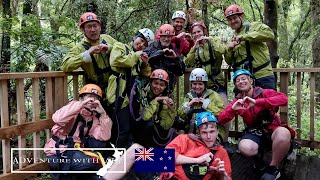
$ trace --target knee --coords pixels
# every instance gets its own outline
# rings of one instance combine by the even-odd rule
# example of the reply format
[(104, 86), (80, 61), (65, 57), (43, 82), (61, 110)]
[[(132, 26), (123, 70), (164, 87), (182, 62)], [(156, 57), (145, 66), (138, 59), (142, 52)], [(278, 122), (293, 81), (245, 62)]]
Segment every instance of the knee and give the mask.
[(291, 135), (289, 130), (286, 128), (282, 127), (278, 127), (273, 133), (272, 136), (272, 140), (280, 143), (289, 143), (291, 139)]
[(251, 140), (245, 139), (243, 140), (241, 140), (238, 146), (240, 153), (246, 156), (253, 156), (258, 154), (258, 150), (259, 148), (258, 144)]

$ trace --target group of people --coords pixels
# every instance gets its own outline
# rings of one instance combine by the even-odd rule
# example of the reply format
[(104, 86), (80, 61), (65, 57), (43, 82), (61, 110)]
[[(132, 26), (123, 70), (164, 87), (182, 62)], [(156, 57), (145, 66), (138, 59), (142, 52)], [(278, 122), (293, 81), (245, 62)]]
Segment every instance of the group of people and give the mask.
[[(102, 148), (114, 146), (127, 149), (126, 161), (126, 165), (129, 169), (134, 163), (134, 149), (144, 147), (175, 148), (175, 172), (161, 174), (159, 179), (232, 179), (230, 159), (224, 145), (228, 144), (229, 125), (236, 115), (242, 116), (246, 127), (238, 147), (241, 154), (248, 157), (255, 156), (267, 145), (272, 147), (272, 160), (261, 179), (277, 179), (280, 175), (278, 167), (288, 152), (295, 133), (291, 128), (281, 122), (276, 110), (280, 106), (287, 105), (288, 99), (284, 94), (277, 91), (266, 42), (274, 38), (273, 32), (267, 25), (257, 22), (245, 22), (243, 9), (238, 5), (230, 5), (225, 11), (225, 16), (229, 26), (236, 32), (228, 44), (221, 43), (217, 37), (209, 36), (209, 29), (204, 22), (193, 22), (189, 33), (183, 31), (186, 21), (186, 14), (182, 11), (175, 11), (172, 17), (172, 24), (161, 25), (155, 34), (148, 28), (141, 29), (134, 34), (129, 44), (124, 44), (105, 34), (100, 34), (101, 28), (100, 19), (93, 13), (87, 12), (80, 16), (79, 27), (84, 37), (65, 57), (62, 66), (63, 71), (70, 72), (81, 67), (87, 75), (87, 84), (80, 89), (79, 100), (74, 100), (54, 113), (52, 118), (55, 123), (52, 129), (53, 136), (45, 145), (47, 157), (51, 160), (50, 168), (54, 170), (98, 170), (105, 164), (105, 160), (110, 154), (97, 151), (90, 152), (81, 150), (81, 148)], [(190, 74), (191, 90), (186, 95), (181, 106), (177, 108), (172, 94), (177, 77), (184, 75), (186, 67), (194, 68)], [(221, 68), (223, 58), (234, 71), (233, 78), (236, 98), (229, 104), (227, 97), (223, 74)], [(88, 162), (54, 163), (54, 160), (76, 158), (88, 159)], [(126, 173), (106, 173), (103, 179), (121, 179)], [(72, 179), (71, 174), (53, 174), (54, 179)], [(194, 164), (205, 167), (206, 171), (201, 173), (190, 170)], [(76, 178), (96, 179), (100, 177), (92, 174), (82, 175)], [(141, 179), (149, 179), (156, 174), (136, 174)], [(76, 151), (57, 150), (52, 148), (80, 148)], [(114, 164), (110, 170), (118, 169), (119, 164)]]

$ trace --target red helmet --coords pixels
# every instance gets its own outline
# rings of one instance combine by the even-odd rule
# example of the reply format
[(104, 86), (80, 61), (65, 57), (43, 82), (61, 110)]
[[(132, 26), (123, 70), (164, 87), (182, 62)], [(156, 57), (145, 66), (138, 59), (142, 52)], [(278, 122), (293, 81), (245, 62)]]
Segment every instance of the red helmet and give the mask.
[(80, 29), (81, 28), (83, 24), (87, 22), (94, 21), (98, 22), (100, 25), (100, 20), (98, 20), (97, 15), (91, 12), (87, 12), (83, 14), (80, 16), (79, 25)]
[(159, 29), (159, 35), (175, 35), (175, 30), (173, 26), (169, 24), (166, 24), (162, 25)]
[(169, 82), (169, 76), (167, 72), (165, 70), (161, 69), (157, 69), (153, 71), (150, 76), (150, 79), (158, 79), (166, 81), (168, 84)]
[(79, 93), (79, 96), (81, 96), (85, 94), (94, 94), (100, 97), (101, 99), (102, 97), (102, 91), (100, 87), (94, 84), (86, 84), (86, 85), (82, 87)]
[(201, 26), (203, 29), (204, 35), (208, 35), (208, 29), (204, 22), (202, 21), (198, 21), (200, 22), (194, 22), (190, 28), (190, 32), (192, 33), (193, 28), (196, 26)]
[(226, 8), (225, 13), (225, 17), (228, 18), (229, 16), (236, 15), (236, 14), (240, 15), (244, 13), (243, 9), (238, 5), (237, 4), (233, 4)]

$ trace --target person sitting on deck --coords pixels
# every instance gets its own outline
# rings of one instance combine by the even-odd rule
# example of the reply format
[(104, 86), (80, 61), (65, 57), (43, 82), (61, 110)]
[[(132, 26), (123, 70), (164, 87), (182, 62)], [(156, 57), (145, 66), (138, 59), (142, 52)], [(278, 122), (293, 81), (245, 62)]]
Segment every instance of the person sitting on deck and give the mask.
[(280, 92), (277, 92), (272, 89), (263, 89), (259, 87), (254, 87), (254, 79), (252, 74), (248, 70), (240, 69), (233, 74), (233, 79), (235, 86), (240, 92), (236, 97), (219, 116), (219, 123), (224, 124), (234, 119), (235, 115), (239, 115), (243, 118), (246, 128), (238, 146), (240, 153), (249, 157), (258, 155), (258, 152), (269, 146), (272, 146), (272, 160), (269, 166), (265, 170), (265, 172), (261, 178), (263, 180), (273, 180), (280, 177), (280, 172), (278, 167), (289, 151), (291, 139), (293, 139), (295, 135), (295, 131), (286, 124), (281, 122), (279, 117), (276, 112), (275, 108), (278, 106), (284, 106), (288, 104), (288, 99), (286, 95)]
[[(52, 117), (55, 124), (51, 130), (52, 136), (45, 145), (45, 152), (49, 162), (49, 166), (51, 170), (58, 171), (95, 171), (102, 167), (105, 163), (101, 153), (100, 152), (90, 151), (90, 152), (82, 150), (82, 148), (106, 148), (107, 144), (106, 141), (110, 139), (111, 133), (112, 122), (111, 120), (103, 108), (100, 102), (102, 95), (102, 91), (100, 87), (94, 84), (86, 84), (80, 91), (79, 95), (80, 99), (72, 101), (55, 112)], [(74, 178), (69, 174), (65, 174), (62, 173), (58, 174), (53, 174), (53, 179), (59, 179), (68, 180)], [(94, 174), (93, 174), (81, 174), (82, 177), (86, 177), (90, 179), (97, 179), (100, 177)], [(79, 148), (79, 150), (65, 150), (68, 148)], [(67, 148), (64, 150), (58, 150), (55, 148)], [(67, 163), (58, 163), (61, 161), (65, 162)], [(74, 174), (76, 176), (79, 178), (78, 175)]]

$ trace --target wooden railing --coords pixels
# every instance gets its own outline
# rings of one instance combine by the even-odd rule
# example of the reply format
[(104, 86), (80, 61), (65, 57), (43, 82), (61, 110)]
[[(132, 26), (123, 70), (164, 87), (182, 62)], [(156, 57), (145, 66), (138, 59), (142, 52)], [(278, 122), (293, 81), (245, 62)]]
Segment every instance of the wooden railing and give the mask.
[[(32, 147), (40, 147), (40, 132), (44, 131), (47, 139), (51, 136), (49, 130), (53, 125), (51, 117), (54, 112), (68, 102), (68, 98), (73, 98), (77, 100), (80, 80), (79, 76), (83, 75), (83, 72), (64, 73), (62, 72), (43, 72), (39, 73), (10, 73), (0, 74), (0, 93), (1, 119), (0, 138), (2, 141), (2, 149), (3, 173), (0, 177), (0, 179), (23, 179), (34, 174), (15, 174), (10, 172), (10, 148), (15, 147), (23, 148), (27, 147), (27, 136), (32, 136)], [(288, 117), (295, 115), (289, 114), (289, 106), (280, 108), (280, 116), (282, 121), (287, 122), (295, 122), (290, 125), (298, 129), (296, 140), (300, 142), (303, 147), (320, 148), (319, 139), (315, 139), (315, 75), (320, 72), (320, 68), (315, 69), (274, 69), (278, 74), (279, 90), (287, 95), (294, 93), (289, 93), (289, 77), (295, 74), (295, 80), (296, 88), (294, 88), (296, 99), (296, 119), (293, 121), (288, 121)], [(189, 81), (190, 69), (184, 74), (186, 75), (177, 82), (176, 95), (178, 103), (181, 103), (181, 94), (185, 94), (189, 91), (190, 87)], [(309, 128), (302, 128), (302, 108), (303, 99), (307, 97), (310, 99), (310, 109)], [(31, 102), (32, 118), (29, 118), (29, 113), (26, 112), (26, 93), (24, 89), (27, 80), (32, 80)], [(45, 118), (40, 118), (40, 83), (44, 81), (45, 89)], [(19, 164), (19, 170), (43, 170), (49, 167), (45, 164)], [(9, 118), (9, 98), (12, 99), (16, 98), (16, 106), (17, 116), (13, 118)], [(9, 93), (8, 80), (15, 83), (16, 93), (15, 97), (9, 97)], [(308, 80), (306, 84), (309, 84), (309, 91), (306, 95), (302, 93), (303, 73)], [(238, 121), (235, 121), (234, 129), (229, 134), (234, 137), (239, 135), (241, 129)], [(38, 158), (40, 155), (40, 151), (33, 151), (32, 158)], [(19, 151), (19, 157), (27, 157), (24, 151)], [(303, 138), (301, 131), (310, 135), (306, 138)], [(68, 87), (74, 91), (68, 96)], [(13, 141), (17, 139), (18, 143), (14, 145)], [(232, 93), (228, 96), (234, 96)], [(12, 124), (9, 123), (16, 122)]]

